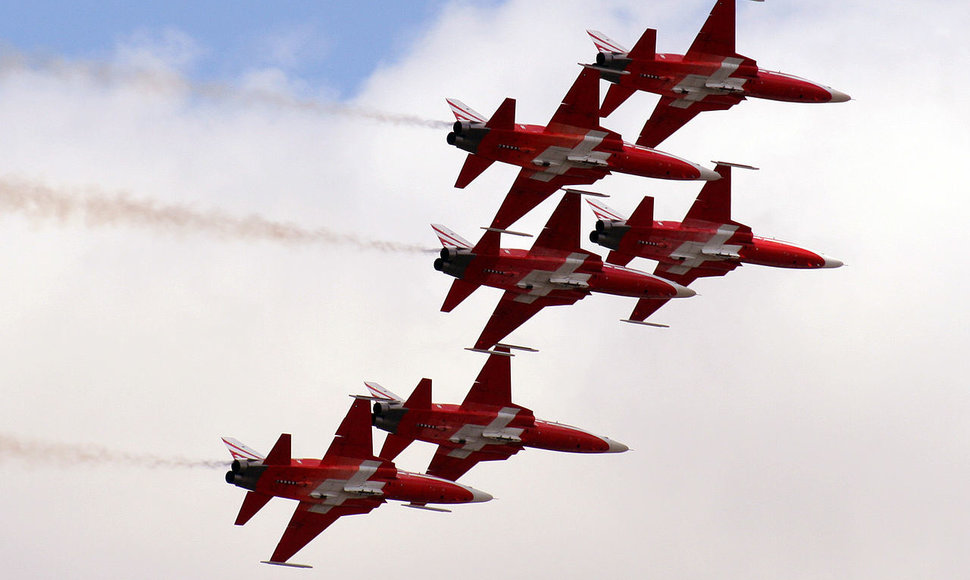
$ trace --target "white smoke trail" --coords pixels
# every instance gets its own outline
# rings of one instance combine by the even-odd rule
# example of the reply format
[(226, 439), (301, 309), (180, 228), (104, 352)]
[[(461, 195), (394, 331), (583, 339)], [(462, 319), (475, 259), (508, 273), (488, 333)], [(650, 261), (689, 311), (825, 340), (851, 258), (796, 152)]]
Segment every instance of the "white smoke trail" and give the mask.
[(56, 463), (64, 465), (86, 464), (95, 465), (113, 464), (145, 468), (224, 469), (229, 466), (229, 461), (190, 459), (178, 456), (162, 456), (151, 454), (138, 454), (92, 445), (71, 444), (36, 440), (26, 440), (13, 435), (0, 433), (0, 462), (9, 459), (23, 460), (32, 463)]
[(133, 198), (123, 193), (107, 194), (88, 187), (84, 193), (56, 190), (39, 184), (0, 178), (0, 215), (14, 213), (23, 215), (32, 220), (66, 222), (80, 218), (88, 227), (124, 226), (148, 228), (163, 232), (209, 234), (229, 239), (299, 244), (349, 245), (362, 249), (390, 252), (427, 252), (426, 248), (419, 245), (364, 239), (354, 234), (340, 233), (324, 228), (311, 229), (284, 222), (272, 221), (256, 215), (240, 218), (216, 210), (200, 211), (183, 205), (163, 204), (154, 201)]
[(106, 63), (67, 60), (62, 58), (30, 55), (7, 48), (0, 48), (0, 78), (18, 73), (38, 72), (67, 81), (82, 80), (103, 85), (123, 85), (147, 93), (169, 95), (187, 93), (208, 99), (230, 101), (304, 111), (320, 114), (347, 116), (373, 120), (384, 123), (439, 129), (451, 128), (452, 122), (427, 119), (415, 115), (392, 113), (351, 105), (300, 98), (277, 91), (236, 87), (225, 83), (190, 81), (174, 72), (154, 69), (137, 69)]

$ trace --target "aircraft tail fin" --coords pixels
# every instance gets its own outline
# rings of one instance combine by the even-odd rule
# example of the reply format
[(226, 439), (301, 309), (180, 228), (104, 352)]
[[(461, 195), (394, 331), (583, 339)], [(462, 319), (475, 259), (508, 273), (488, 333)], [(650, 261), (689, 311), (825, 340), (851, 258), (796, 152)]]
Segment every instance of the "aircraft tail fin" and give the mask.
[(231, 437), (222, 437), (222, 441), (226, 446), (233, 458), (237, 460), (251, 460), (256, 461), (261, 460), (265, 457), (258, 452), (247, 446), (236, 439)]
[(365, 381), (365, 386), (374, 398), (398, 402), (403, 402), (403, 399), (398, 395), (394, 393), (375, 382)]
[(590, 37), (599, 52), (618, 53), (625, 53), (630, 52), (620, 44), (616, 42), (601, 32), (587, 29), (587, 33)]
[(447, 98), (446, 101), (458, 121), (465, 121), (479, 123), (486, 123), (486, 119), (479, 113), (466, 105), (460, 100), (452, 98)]
[(442, 224), (431, 224), (432, 227), (444, 248), (451, 247), (471, 249), (473, 244)]
[(614, 210), (598, 199), (592, 198), (587, 198), (587, 203), (589, 204), (597, 219), (607, 221), (625, 221), (628, 219)]
[(488, 168), (495, 161), (473, 154), (469, 153), (458, 177), (455, 184), (455, 188), (464, 188)]

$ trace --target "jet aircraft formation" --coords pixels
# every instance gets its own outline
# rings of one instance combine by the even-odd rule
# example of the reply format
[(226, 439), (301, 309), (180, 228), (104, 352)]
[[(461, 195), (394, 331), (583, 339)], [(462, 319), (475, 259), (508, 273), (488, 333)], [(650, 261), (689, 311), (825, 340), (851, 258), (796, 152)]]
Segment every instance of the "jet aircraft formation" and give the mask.
[[(712, 170), (654, 148), (700, 112), (727, 109), (749, 97), (798, 102), (845, 102), (847, 94), (795, 76), (760, 69), (754, 60), (735, 53), (735, 0), (718, 0), (697, 37), (684, 55), (656, 53), (656, 30), (648, 28), (630, 51), (598, 31), (587, 31), (598, 51), (595, 62), (584, 66), (547, 126), (516, 124), (514, 99), (507, 98), (488, 119), (456, 99), (446, 99), (457, 120), (446, 142), (468, 153), (454, 186), (464, 188), (496, 161), (522, 167), (489, 227), (475, 244), (442, 225), (431, 224), (443, 247), (433, 267), (455, 278), (440, 310), (449, 312), (483, 284), (505, 291), (472, 349), (490, 355), (461, 405), (433, 403), (430, 379), (423, 379), (406, 399), (373, 382), (365, 382), (370, 395), (353, 395), (355, 400), (322, 459), (292, 459), (289, 434), (283, 434), (266, 456), (231, 438), (223, 438), (234, 460), (226, 482), (248, 490), (235, 522), (242, 526), (274, 496), (297, 500), (298, 506), (267, 564), (304, 567), (287, 561), (340, 516), (366, 513), (391, 499), (422, 510), (449, 511), (428, 505), (489, 501), (492, 495), (455, 482), (481, 461), (505, 460), (527, 447), (579, 453), (614, 453), (628, 450), (624, 444), (567, 425), (536, 419), (532, 411), (511, 402), (511, 349), (535, 350), (501, 343), (504, 338), (546, 306), (572, 304), (594, 292), (637, 298), (628, 322), (664, 327), (645, 320), (671, 299), (695, 295), (688, 286), (698, 278), (724, 275), (744, 263), (784, 268), (835, 268), (841, 261), (783, 242), (758, 236), (731, 217), (731, 168), (756, 168), (718, 161)], [(654, 199), (646, 195), (627, 219), (597, 199), (605, 195), (570, 188), (593, 183), (615, 171), (650, 178), (706, 181), (683, 221), (654, 221)], [(599, 124), (637, 90), (661, 95), (634, 145), (623, 141), (620, 135)], [(511, 225), (561, 188), (566, 191), (530, 250), (501, 248), (500, 237)], [(425, 474), (399, 471), (392, 461), (416, 439), (438, 446)], [(610, 250), (606, 259), (581, 247), (581, 198), (584, 194), (597, 220), (589, 240)], [(657, 261), (653, 274), (626, 267), (636, 257)], [(374, 456), (371, 426), (389, 432), (380, 453)], [(610, 82), (609, 90), (600, 104), (599, 80)]]

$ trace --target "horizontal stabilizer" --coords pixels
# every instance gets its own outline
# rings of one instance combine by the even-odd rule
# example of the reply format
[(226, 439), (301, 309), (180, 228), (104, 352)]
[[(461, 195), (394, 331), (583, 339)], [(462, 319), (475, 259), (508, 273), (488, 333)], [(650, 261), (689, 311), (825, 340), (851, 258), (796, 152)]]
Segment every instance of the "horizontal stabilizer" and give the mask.
[(610, 84), (599, 112), (601, 117), (606, 117), (610, 115), (631, 96), (637, 91), (629, 86), (617, 84)]
[(271, 495), (260, 493), (253, 491), (249, 491), (246, 495), (235, 520), (234, 525), (243, 525), (249, 521), (261, 508), (265, 506), (272, 497)]
[(470, 153), (467, 157), (458, 177), (455, 184), (455, 188), (464, 188), (469, 184), (490, 166), (495, 161)]
[(653, 226), (654, 214), (654, 198), (650, 196), (645, 196), (638, 205), (627, 221), (627, 225), (635, 227), (642, 227), (649, 228)]
[(277, 442), (263, 461), (264, 465), (290, 465), (292, 456), (291, 453), (291, 434), (281, 434)]
[(486, 128), (501, 130), (513, 130), (515, 123), (515, 113), (516, 103), (515, 99), (510, 98), (506, 98), (486, 124)]
[(403, 405), (409, 409), (430, 409), (432, 405), (432, 380), (428, 378), (423, 378)]
[(655, 60), (656, 56), (656, 50), (657, 30), (648, 27), (632, 49), (628, 54), (628, 58), (636, 60)]
[(414, 441), (414, 439), (392, 433), (388, 433), (380, 453), (379, 458), (391, 461), (395, 458)]
[(513, 357), (514, 355), (508, 352), (501, 352), (484, 348), (478, 348), (466, 347), (465, 350), (479, 353), (492, 355), (493, 354), (501, 356)]
[(455, 279), (441, 308), (441, 312), (450, 312), (475, 291), (480, 285), (459, 279)]

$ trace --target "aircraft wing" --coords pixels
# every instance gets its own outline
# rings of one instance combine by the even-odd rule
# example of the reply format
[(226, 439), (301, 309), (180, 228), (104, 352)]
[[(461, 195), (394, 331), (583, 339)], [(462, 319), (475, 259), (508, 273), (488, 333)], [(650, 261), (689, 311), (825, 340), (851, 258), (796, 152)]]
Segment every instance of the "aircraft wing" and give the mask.
[(495, 351), (503, 354), (491, 354), (479, 374), (462, 403), (462, 408), (477, 404), (499, 407), (508, 407), (513, 405), (511, 399), (511, 359), (508, 355), (511, 349), (507, 346), (501, 345), (495, 347)]
[(580, 193), (566, 192), (534, 243), (530, 253), (540, 254), (545, 250), (563, 250), (571, 252), (582, 252), (581, 245)]
[(567, 174), (553, 175), (526, 169), (522, 169), (516, 179), (492, 222), (491, 228), (506, 229), (562, 187), (573, 185), (587, 185), (593, 183), (602, 177), (591, 174), (587, 172), (581, 175), (571, 175)]
[(686, 263), (678, 264), (662, 262), (656, 267), (654, 274), (665, 279), (675, 282), (684, 286), (688, 285), (698, 278), (723, 276), (737, 267), (739, 262), (732, 260), (708, 260), (695, 265)]
[(566, 127), (583, 130), (601, 130), (599, 112), (600, 108), (599, 95), (600, 72), (583, 66), (578, 77), (563, 99), (559, 107), (547, 126), (546, 131), (561, 131)]
[(329, 506), (310, 502), (300, 502), (276, 548), (271, 559), (266, 563), (277, 564), (285, 564), (287, 560), (328, 527), (341, 516), (367, 513), (381, 504), (381, 500), (368, 499), (370, 500), (356, 500), (354, 505)]
[(506, 291), (483, 330), (475, 345), (475, 349), (489, 349), (537, 313), (546, 306), (573, 304), (584, 296), (578, 293), (572, 293), (566, 296), (537, 296), (529, 294), (510, 291)]
[(437, 450), (427, 470), (427, 474), (455, 481), (476, 465), (479, 461), (503, 460), (507, 459), (519, 451), (520, 447), (509, 445), (492, 445), (490, 451), (470, 451), (461, 446), (455, 445), (439, 445)]
[(696, 60), (700, 55), (729, 56), (735, 56), (736, 34), (736, 0), (717, 0), (709, 16), (685, 55), (686, 60)]
[[(657, 266), (654, 272), (655, 275), (682, 285), (687, 286), (697, 279), (703, 277), (710, 277), (723, 276), (737, 267), (738, 262), (731, 260), (727, 261), (711, 260), (692, 266), (684, 264), (677, 264), (662, 262)], [(670, 299), (640, 298), (629, 318), (635, 321), (643, 321), (665, 305)]]
[(637, 144), (641, 146), (653, 148), (657, 146), (702, 111), (726, 110), (742, 100), (741, 97), (730, 95), (705, 96), (700, 100), (693, 100), (689, 94), (681, 98), (662, 97), (656, 106), (651, 116), (647, 121), (641, 131)]

